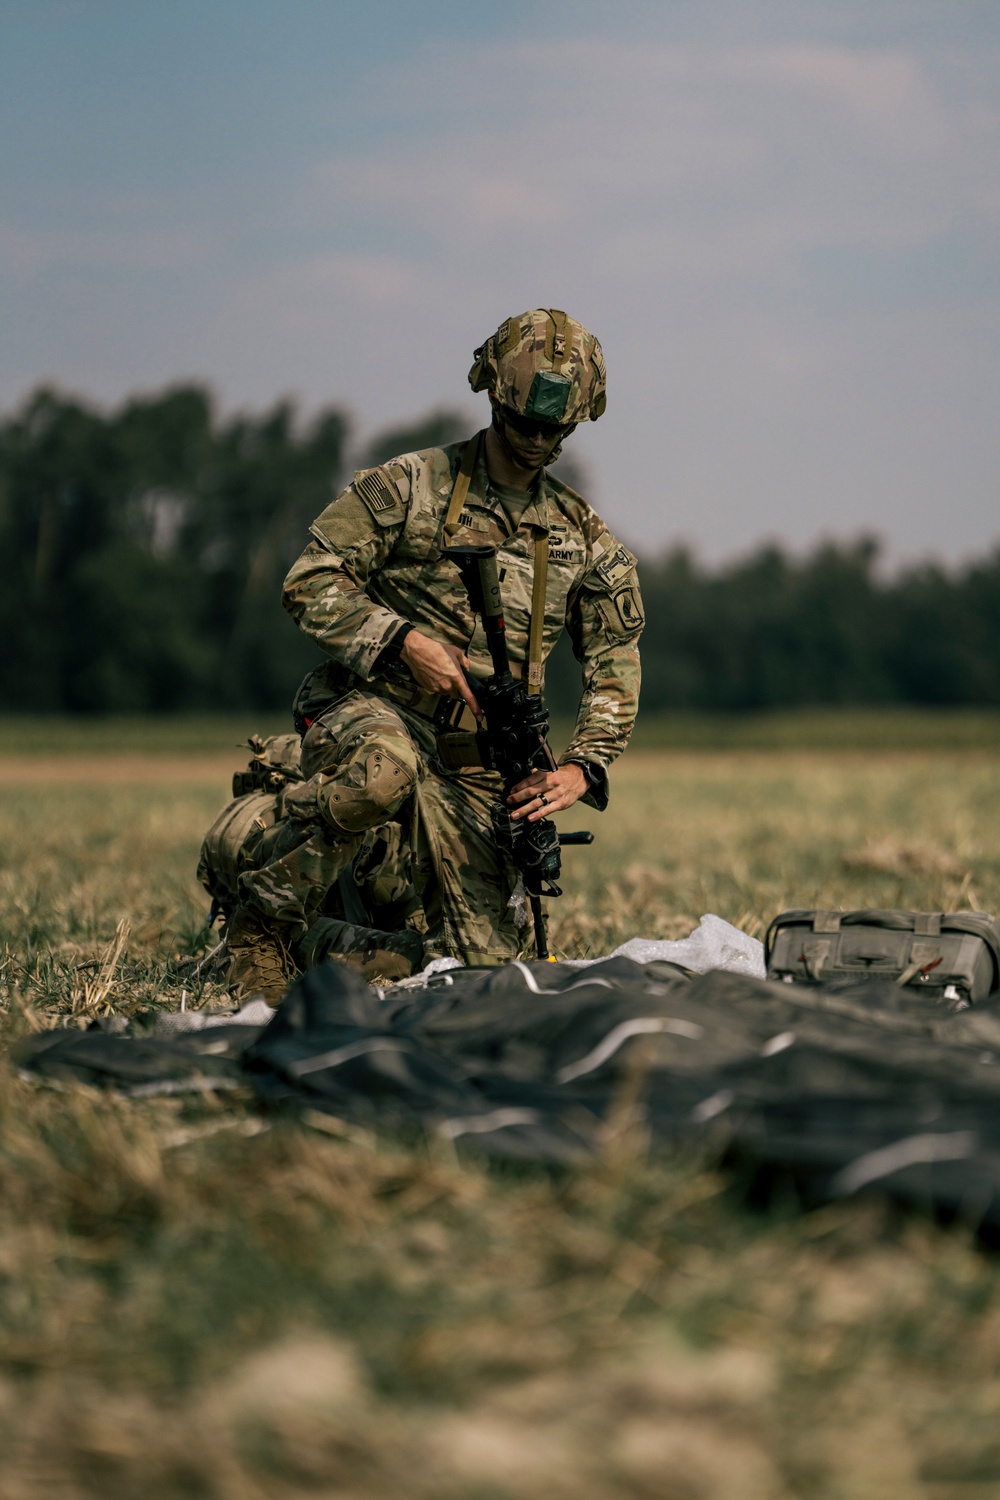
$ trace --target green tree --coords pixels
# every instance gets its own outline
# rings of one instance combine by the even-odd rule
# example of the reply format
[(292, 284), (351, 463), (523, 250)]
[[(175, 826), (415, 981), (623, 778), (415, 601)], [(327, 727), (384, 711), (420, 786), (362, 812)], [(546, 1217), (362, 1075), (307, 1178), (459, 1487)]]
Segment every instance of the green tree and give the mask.
[(204, 388), (189, 385), (130, 402), (109, 416), (50, 390), (38, 391), (0, 430), (0, 615), (8, 648), (0, 665), (0, 699), (6, 707), (89, 711), (160, 710), (244, 705), (270, 709), (285, 701), (315, 655), (280, 608), (280, 579), (306, 539), (308, 524), (338, 488), (347, 427), (343, 413), (329, 409), (300, 431), (287, 403), (260, 417), (244, 416), (220, 425)]
[[(271, 711), (286, 706), (300, 677), (316, 660), (316, 647), (297, 632), (280, 605), (281, 578), (307, 539), (309, 525), (343, 484), (349, 429), (344, 413), (332, 407), (303, 423), (290, 403), (221, 421), (205, 387), (190, 383), (131, 400), (111, 413), (43, 387), (0, 423), (0, 707), (10, 710), (108, 712), (224, 708)], [(639, 562), (648, 625), (643, 639), (644, 709), (764, 710), (796, 705), (902, 703), (933, 705), (1000, 705), (1000, 551), (957, 572), (925, 564), (888, 581), (879, 573), (877, 544), (864, 537), (851, 544), (826, 544), (799, 561), (773, 545), (719, 569), (706, 570), (684, 549)], [(361, 450), (362, 465), (471, 435), (476, 421), (450, 408), (440, 408), (375, 435)], [(555, 711), (572, 713), (579, 697), (579, 670), (565, 644), (550, 662), (546, 692)], [(556, 471), (575, 488), (588, 488), (570, 453)]]

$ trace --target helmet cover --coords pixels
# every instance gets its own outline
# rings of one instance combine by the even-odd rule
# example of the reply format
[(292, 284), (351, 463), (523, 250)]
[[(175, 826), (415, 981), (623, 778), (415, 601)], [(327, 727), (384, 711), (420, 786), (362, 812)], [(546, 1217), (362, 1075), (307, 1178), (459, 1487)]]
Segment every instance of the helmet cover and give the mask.
[(606, 369), (602, 349), (597, 339), (585, 327), (557, 309), (539, 309), (506, 319), (489, 339), (476, 350), (468, 379), (474, 391), (490, 390), (501, 404), (542, 422), (567, 426), (599, 418), (606, 408)]

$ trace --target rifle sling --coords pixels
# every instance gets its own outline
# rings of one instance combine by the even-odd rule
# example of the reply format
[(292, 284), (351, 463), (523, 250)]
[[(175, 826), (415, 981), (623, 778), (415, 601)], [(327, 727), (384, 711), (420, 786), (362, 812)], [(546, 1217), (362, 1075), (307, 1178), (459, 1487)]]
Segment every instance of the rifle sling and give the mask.
[[(543, 635), (549, 547), (548, 532), (540, 534), (536, 533), (527, 665), (527, 693), (532, 696), (539, 695), (541, 688)], [(459, 528), (459, 518), (467, 497), (472, 477), (480, 456), (484, 435), (481, 431), (468, 441), (463, 452), (460, 468), (453, 487), (444, 527), (446, 541), (450, 542)]]
[(446, 541), (450, 542), (458, 528), (459, 517), (467, 497), (473, 472), (478, 461), (484, 433), (480, 432), (468, 441), (463, 452), (460, 469), (454, 484), (444, 527)]
[(534, 560), (529, 641), (527, 679), (527, 695), (534, 696), (540, 694), (542, 678), (542, 655), (549, 545), (549, 533), (535, 536)]

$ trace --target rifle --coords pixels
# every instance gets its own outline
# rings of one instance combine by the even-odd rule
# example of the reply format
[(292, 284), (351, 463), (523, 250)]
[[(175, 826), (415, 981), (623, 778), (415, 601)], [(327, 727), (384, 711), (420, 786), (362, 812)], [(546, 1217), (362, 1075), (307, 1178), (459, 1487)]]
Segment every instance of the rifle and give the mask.
[(443, 553), (457, 565), (473, 612), (481, 617), (494, 672), (486, 679), (466, 678), (484, 714), (485, 728), (475, 733), (482, 764), (503, 776), (502, 798), (490, 808), (496, 846), (509, 855), (524, 883), (530, 901), (537, 957), (546, 960), (548, 953), (541, 896), (556, 897), (563, 893), (557, 882), (561, 872), (560, 846), (593, 843), (593, 834), (584, 831), (560, 835), (550, 818), (533, 821), (513, 819), (506, 799), (513, 788), (534, 770), (558, 768), (547, 741), (549, 718), (540, 694), (530, 695), (510, 671), (501, 591), (493, 545), (446, 547)]

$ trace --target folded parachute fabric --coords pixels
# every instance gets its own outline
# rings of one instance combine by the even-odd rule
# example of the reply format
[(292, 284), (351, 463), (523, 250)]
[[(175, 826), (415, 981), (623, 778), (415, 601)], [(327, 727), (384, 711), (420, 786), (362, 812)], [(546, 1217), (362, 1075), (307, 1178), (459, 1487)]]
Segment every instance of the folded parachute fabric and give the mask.
[(696, 976), (662, 959), (641, 963), (619, 955), (582, 968), (565, 963), (516, 963), (492, 969), (450, 969), (427, 977), (423, 987), (395, 986), (381, 995), (343, 965), (323, 964), (303, 975), (265, 1025), (229, 1017), (227, 1023), (176, 1035), (126, 1035), (60, 1030), (23, 1039), (13, 1059), (31, 1077), (109, 1085), (132, 1094), (245, 1086), (272, 1110), (324, 1112), (346, 1121), (437, 1133), (491, 1155), (569, 1163), (599, 1150), (601, 1128), (626, 1073), (642, 1067), (648, 1131), (654, 1143), (709, 1142), (731, 1162), (794, 1181), (806, 1204), (871, 1190), (965, 1214), (1000, 1230), (1000, 1005), (991, 1002), (955, 1012), (917, 990), (882, 982), (788, 985), (716, 969)]
[(95, 1025), (84, 1031), (65, 1027), (23, 1038), (11, 1050), (12, 1059), (24, 1076), (58, 1084), (75, 1082), (97, 1087), (110, 1087), (134, 1097), (240, 1088), (246, 1085), (241, 1058), (244, 1051), (260, 1035), (260, 1025), (224, 1024), (161, 1035)]

